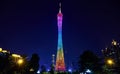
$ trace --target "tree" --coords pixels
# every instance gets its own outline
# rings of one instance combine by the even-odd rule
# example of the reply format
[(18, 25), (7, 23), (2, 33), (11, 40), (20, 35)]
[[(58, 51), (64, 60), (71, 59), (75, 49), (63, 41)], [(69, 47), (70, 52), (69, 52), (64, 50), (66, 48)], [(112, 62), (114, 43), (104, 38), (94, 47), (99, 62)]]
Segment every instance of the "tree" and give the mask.
[(0, 52), (0, 74), (3, 73), (7, 73), (10, 69), (11, 65), (10, 64), (11, 60), (10, 62), (10, 54), (6, 53), (4, 53)]
[(40, 59), (38, 55), (39, 54), (34, 53), (33, 55), (32, 53), (32, 56), (29, 62), (29, 70), (31, 70), (35, 73), (37, 73), (37, 72), (39, 69), (39, 59)]
[(54, 64), (51, 64), (50, 74), (54, 74), (55, 68)]
[(99, 58), (98, 59), (98, 55), (97, 57), (92, 51), (86, 50), (88, 51), (84, 51), (82, 55), (80, 55), (78, 65), (79, 63), (79, 67), (81, 71), (86, 71), (84, 70), (89, 69), (93, 71), (93, 72), (101, 70), (100, 62), (101, 62)]
[(46, 67), (47, 66), (43, 65), (41, 67), (41, 74), (45, 74), (43, 73), (46, 72)]

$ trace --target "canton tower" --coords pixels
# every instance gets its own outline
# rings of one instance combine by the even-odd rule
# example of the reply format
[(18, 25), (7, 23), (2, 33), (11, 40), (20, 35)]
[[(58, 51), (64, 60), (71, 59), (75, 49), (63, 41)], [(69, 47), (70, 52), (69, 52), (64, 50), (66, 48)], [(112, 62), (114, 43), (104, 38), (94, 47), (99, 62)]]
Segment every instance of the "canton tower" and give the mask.
[(58, 43), (57, 52), (56, 63), (55, 70), (58, 71), (65, 71), (65, 67), (64, 54), (63, 50), (62, 37), (62, 23), (63, 15), (61, 11), (61, 2), (59, 5), (60, 9), (59, 7), (59, 13), (57, 14), (57, 18), (58, 32)]

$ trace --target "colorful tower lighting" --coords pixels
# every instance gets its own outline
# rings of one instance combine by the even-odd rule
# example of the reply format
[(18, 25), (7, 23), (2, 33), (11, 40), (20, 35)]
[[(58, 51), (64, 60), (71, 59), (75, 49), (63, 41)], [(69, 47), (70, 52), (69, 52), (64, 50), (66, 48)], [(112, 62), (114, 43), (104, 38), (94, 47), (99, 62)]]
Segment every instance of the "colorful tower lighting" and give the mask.
[(60, 5), (59, 12), (57, 15), (57, 19), (58, 23), (57, 22), (58, 26), (58, 45), (57, 52), (56, 63), (55, 70), (58, 71), (65, 71), (65, 67), (64, 56), (63, 48), (62, 39), (62, 25), (63, 15), (61, 11), (61, 4), (60, 2), (59, 7)]

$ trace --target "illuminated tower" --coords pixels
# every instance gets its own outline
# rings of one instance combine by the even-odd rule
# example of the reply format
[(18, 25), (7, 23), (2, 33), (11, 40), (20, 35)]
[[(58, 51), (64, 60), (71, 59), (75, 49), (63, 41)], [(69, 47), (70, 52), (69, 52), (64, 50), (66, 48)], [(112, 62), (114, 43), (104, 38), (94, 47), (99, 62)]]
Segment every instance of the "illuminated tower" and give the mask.
[(58, 15), (57, 13), (57, 18), (58, 24), (57, 22), (58, 26), (58, 44), (57, 53), (56, 62), (56, 66), (55, 67), (56, 71), (65, 71), (65, 67), (64, 56), (63, 48), (62, 39), (62, 23), (63, 15), (61, 11), (61, 2), (59, 6), (60, 6), (59, 11)]

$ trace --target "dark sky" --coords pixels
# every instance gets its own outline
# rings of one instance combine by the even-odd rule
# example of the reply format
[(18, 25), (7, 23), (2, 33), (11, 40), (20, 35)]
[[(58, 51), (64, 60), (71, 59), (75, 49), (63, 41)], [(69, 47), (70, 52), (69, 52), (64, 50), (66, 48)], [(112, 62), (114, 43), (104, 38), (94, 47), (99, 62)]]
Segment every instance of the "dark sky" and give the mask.
[[(39, 64), (44, 64), (49, 65), (51, 62), (51, 56), (54, 52), (55, 55), (57, 51), (57, 19), (56, 19), (59, 7), (58, 5), (60, 1), (56, 0), (1, 0), (0, 3), (0, 47), (9, 50), (14, 53), (22, 54), (26, 54), (29, 56), (33, 53), (38, 53), (41, 59)], [(108, 45), (111, 43), (112, 39), (114, 39), (120, 42), (120, 4), (119, 0), (67, 0), (63, 0), (62, 3), (63, 22), (63, 41), (65, 57), (66, 62), (68, 66), (71, 62), (76, 61), (77, 57), (84, 51), (88, 49), (91, 50), (100, 55), (101, 53), (101, 49), (103, 49)]]

